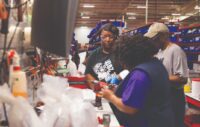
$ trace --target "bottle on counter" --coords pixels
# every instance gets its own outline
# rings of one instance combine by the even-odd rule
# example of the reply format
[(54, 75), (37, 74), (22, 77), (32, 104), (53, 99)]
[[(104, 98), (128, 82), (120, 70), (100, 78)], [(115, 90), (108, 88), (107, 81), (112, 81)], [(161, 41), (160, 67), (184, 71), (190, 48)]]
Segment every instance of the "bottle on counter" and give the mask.
[(22, 71), (20, 66), (14, 66), (13, 68), (13, 72), (11, 74), (11, 91), (14, 96), (21, 96), (25, 98), (29, 97), (28, 96), (27, 89), (27, 83), (26, 76), (25, 72)]
[(101, 90), (100, 81), (95, 80), (93, 81), (92, 81), (94, 85), (95, 99), (94, 107), (95, 106), (96, 107), (98, 107), (98, 109), (102, 109), (102, 98), (101, 98), (99, 93)]
[(11, 91), (14, 96), (21, 96), (25, 98), (29, 97), (28, 96), (27, 87), (27, 83), (26, 74), (25, 72), (21, 70), (20, 63), (20, 59), (18, 54), (16, 52), (13, 58), (13, 67), (11, 72), (10, 73), (9, 80), (11, 88)]
[(111, 119), (110, 116), (111, 118), (110, 114), (103, 114), (103, 127), (110, 127), (110, 123)]

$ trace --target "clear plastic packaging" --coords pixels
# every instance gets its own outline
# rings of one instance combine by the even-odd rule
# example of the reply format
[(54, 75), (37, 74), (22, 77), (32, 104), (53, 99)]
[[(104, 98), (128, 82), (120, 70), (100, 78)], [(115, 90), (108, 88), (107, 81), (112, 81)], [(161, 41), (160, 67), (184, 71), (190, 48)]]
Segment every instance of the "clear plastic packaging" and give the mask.
[(44, 104), (43, 110), (40, 116), (42, 123), (45, 123), (46, 126), (51, 127), (96, 127), (98, 126), (95, 109), (94, 108), (90, 102), (84, 100), (84, 96), (88, 91), (91, 95), (90, 91), (83, 90), (74, 88), (66, 87), (66, 83), (61, 81), (62, 80), (57, 80), (55, 83), (55, 77), (50, 76), (46, 76), (45, 78), (44, 76), (44, 83), (43, 81), (42, 86), (38, 91), (38, 96), (40, 101), (44, 102), (45, 106)]
[(17, 97), (17, 98), (12, 95), (7, 85), (5, 84), (2, 86), (0, 86), (0, 101), (5, 103), (9, 105), (8, 114), (9, 127), (47, 127), (43, 125), (30, 104), (29, 104), (27, 100), (21, 97)]

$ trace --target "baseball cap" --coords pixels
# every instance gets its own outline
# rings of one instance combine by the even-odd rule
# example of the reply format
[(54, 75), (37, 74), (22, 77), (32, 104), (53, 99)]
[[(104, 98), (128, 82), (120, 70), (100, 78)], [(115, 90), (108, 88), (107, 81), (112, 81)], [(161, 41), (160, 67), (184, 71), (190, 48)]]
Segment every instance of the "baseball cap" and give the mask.
[(168, 28), (165, 24), (156, 22), (152, 24), (149, 28), (147, 33), (143, 35), (150, 38), (151, 38), (155, 36), (159, 33), (169, 33), (169, 29)]

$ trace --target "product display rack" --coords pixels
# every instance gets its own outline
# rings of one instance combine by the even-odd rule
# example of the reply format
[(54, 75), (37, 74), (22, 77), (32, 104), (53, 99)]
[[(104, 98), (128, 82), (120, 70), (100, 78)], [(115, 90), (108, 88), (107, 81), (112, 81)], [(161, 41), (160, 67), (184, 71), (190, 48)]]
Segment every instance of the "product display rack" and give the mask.
[(176, 44), (178, 44), (185, 52), (187, 56), (188, 64), (189, 68), (192, 69), (193, 67), (193, 63), (195, 63), (199, 64), (198, 55), (200, 55), (200, 24), (197, 24), (192, 26), (179, 28), (177, 36), (177, 40)]

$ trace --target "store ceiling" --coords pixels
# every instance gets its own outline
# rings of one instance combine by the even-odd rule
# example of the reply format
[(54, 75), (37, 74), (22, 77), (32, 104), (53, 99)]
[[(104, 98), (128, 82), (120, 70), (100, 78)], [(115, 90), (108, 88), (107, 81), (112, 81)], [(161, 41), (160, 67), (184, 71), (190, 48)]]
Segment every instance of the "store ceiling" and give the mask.
[[(124, 15), (124, 18), (127, 23), (129, 28), (137, 27), (145, 24), (145, 8), (139, 8), (141, 7), (145, 7), (146, 1), (147, 0), (80, 0), (79, 10), (77, 15), (76, 26), (82, 26), (95, 27), (97, 23), (103, 20), (122, 20)], [(178, 13), (184, 15), (187, 13), (191, 12), (194, 10), (194, 6), (197, 4), (197, 0), (148, 0), (148, 22), (158, 21), (165, 16), (172, 17), (172, 13)], [(93, 9), (92, 7), (88, 8), (83, 7), (86, 5), (94, 5)], [(129, 15), (127, 15), (127, 11), (128, 13), (130, 12), (135, 14)], [(128, 19), (128, 17), (130, 18), (131, 17), (136, 19)]]

